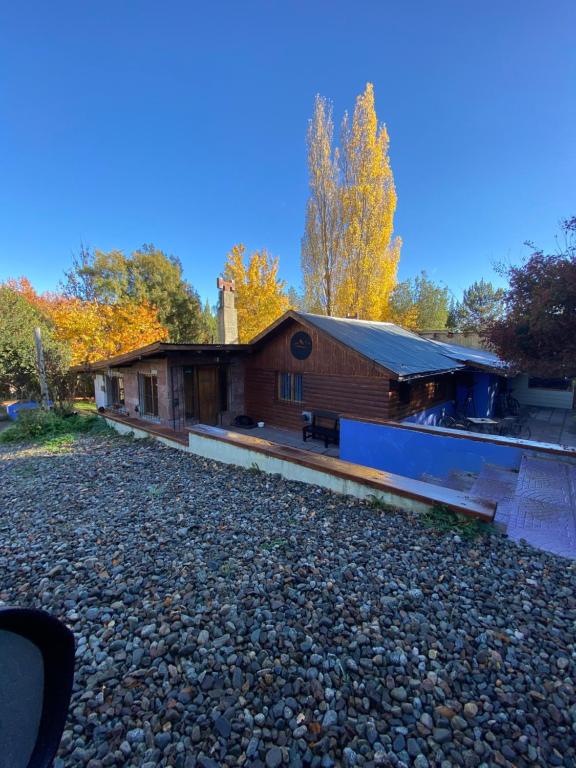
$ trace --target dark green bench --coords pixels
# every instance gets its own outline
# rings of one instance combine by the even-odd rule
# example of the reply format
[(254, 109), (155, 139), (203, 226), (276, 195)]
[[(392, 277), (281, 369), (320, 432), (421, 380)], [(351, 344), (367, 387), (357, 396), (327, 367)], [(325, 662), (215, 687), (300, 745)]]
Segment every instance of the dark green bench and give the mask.
[(326, 448), (328, 447), (329, 443), (339, 444), (339, 414), (327, 411), (312, 411), (312, 421), (303, 427), (303, 439), (305, 443), (308, 438), (323, 440)]

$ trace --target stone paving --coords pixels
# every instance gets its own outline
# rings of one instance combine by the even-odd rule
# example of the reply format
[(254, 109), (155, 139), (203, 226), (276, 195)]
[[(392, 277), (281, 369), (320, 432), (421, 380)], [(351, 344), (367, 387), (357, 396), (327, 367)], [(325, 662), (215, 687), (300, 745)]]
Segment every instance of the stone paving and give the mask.
[(576, 559), (576, 465), (556, 460), (535, 458), (525, 455), (522, 459), (514, 496), (503, 499), (498, 505), (496, 522), (505, 524), (507, 533), (510, 538), (518, 541), (522, 539), (536, 547), (566, 557)]
[(530, 428), (532, 440), (559, 444), (576, 448), (576, 410), (570, 410), (554, 408), (545, 408), (529, 407), (529, 416), (527, 423)]

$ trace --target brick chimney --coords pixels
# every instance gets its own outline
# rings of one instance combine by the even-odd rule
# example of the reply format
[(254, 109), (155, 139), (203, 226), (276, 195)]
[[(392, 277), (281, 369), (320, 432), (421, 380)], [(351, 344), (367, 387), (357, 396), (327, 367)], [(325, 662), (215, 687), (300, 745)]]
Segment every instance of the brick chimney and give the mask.
[(218, 331), (219, 343), (224, 344), (235, 344), (239, 341), (238, 337), (237, 314), (235, 306), (235, 288), (234, 281), (228, 281), (220, 277), (217, 280), (217, 286), (219, 291), (218, 316)]

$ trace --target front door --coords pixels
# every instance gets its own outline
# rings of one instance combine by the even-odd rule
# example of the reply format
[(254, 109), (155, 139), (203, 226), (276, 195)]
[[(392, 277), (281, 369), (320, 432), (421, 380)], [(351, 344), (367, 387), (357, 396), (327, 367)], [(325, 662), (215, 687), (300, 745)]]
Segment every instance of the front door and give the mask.
[(185, 368), (183, 372), (184, 396), (184, 408), (186, 422), (194, 419), (196, 414), (195, 399), (195, 368)]
[(216, 425), (218, 422), (219, 403), (218, 368), (214, 366), (199, 366), (197, 370), (198, 372), (198, 417), (200, 423), (210, 425)]

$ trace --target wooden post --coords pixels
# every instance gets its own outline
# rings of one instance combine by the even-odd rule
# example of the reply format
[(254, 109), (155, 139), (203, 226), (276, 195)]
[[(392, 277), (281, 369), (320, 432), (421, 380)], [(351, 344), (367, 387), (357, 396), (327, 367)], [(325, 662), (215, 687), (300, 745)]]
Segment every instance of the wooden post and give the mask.
[(49, 396), (45, 364), (44, 353), (41, 335), (41, 329), (37, 326), (34, 331), (35, 339), (37, 363), (40, 383), (41, 397), (41, 407), (47, 411), (49, 408)]

